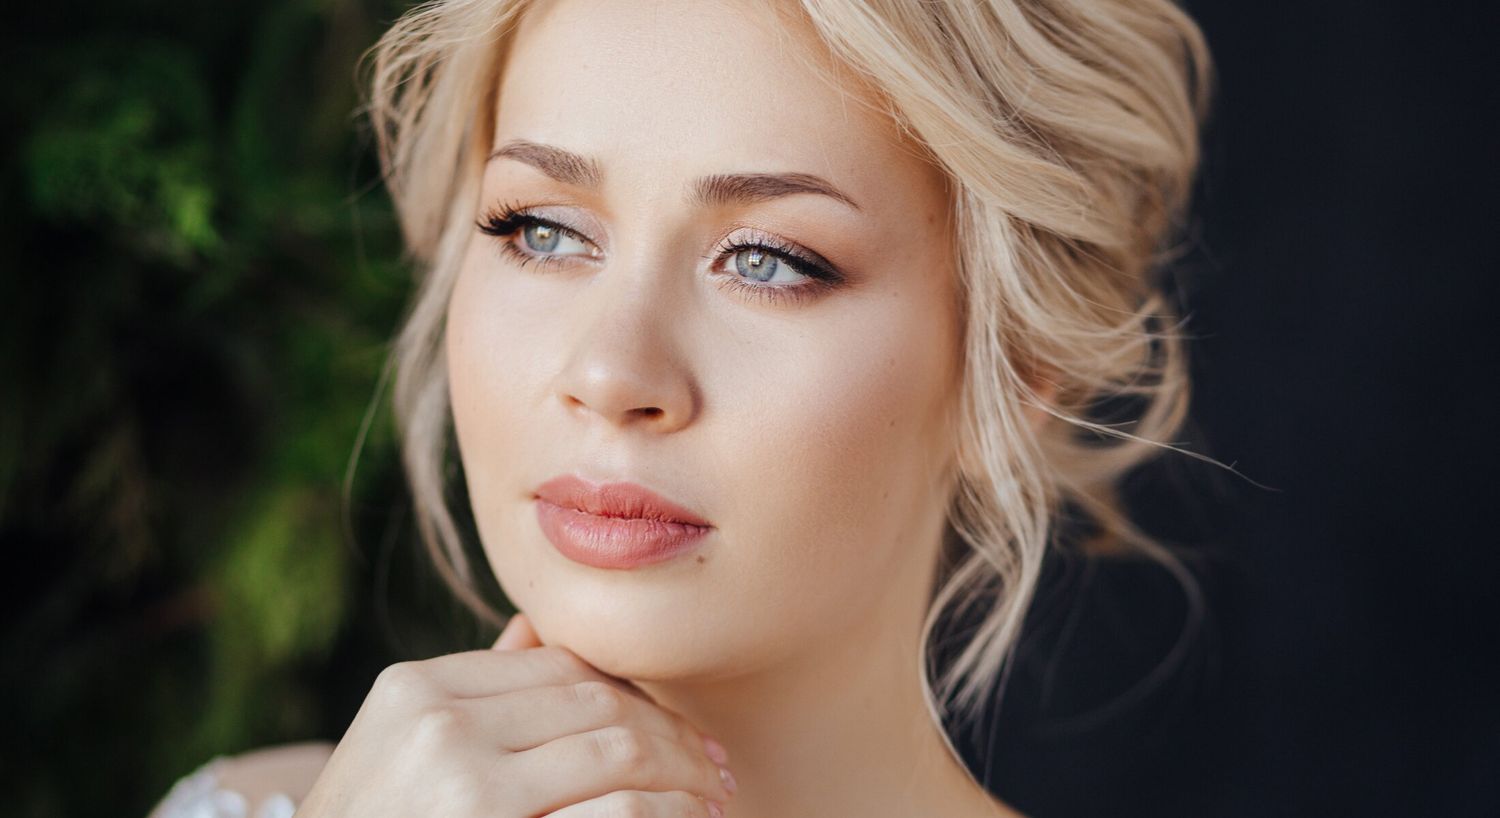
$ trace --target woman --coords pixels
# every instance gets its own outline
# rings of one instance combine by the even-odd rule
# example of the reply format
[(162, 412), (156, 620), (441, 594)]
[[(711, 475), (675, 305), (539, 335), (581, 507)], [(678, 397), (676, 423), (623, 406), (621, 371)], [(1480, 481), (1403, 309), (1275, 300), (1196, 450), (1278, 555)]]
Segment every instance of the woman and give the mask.
[[(1154, 275), (1194, 174), (1208, 60), (1198, 29), (1167, 0), (752, 3), (446, 0), (413, 9), (375, 47), (371, 113), (407, 241), (425, 274), (397, 348), (396, 405), (423, 533), (455, 591), (484, 614), (444, 498), (444, 442), (451, 422), (488, 564), (517, 610), (494, 647), (388, 667), (338, 745), (303, 745), (221, 760), (182, 784), (157, 814), (216, 799), (247, 814), (398, 816), (1017, 816), (971, 776), (940, 725), (945, 712), (971, 713), (993, 691), (1064, 506), (1090, 513), (1098, 540), (1159, 551), (1118, 513), (1110, 488), (1179, 428), (1187, 396), (1180, 340)], [(944, 622), (973, 620), (953, 660), (938, 668), (929, 649)], [(1130, 424), (1088, 413), (1121, 397), (1138, 410)]]

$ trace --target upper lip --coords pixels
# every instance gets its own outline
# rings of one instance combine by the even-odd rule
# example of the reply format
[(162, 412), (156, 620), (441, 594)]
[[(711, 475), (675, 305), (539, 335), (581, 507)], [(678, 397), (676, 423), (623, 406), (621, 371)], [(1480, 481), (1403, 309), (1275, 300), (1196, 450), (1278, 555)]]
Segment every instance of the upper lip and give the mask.
[(552, 478), (536, 488), (535, 497), (557, 505), (601, 516), (637, 518), (681, 523), (710, 528), (711, 523), (689, 510), (636, 483), (622, 481), (618, 482), (594, 483), (570, 473)]

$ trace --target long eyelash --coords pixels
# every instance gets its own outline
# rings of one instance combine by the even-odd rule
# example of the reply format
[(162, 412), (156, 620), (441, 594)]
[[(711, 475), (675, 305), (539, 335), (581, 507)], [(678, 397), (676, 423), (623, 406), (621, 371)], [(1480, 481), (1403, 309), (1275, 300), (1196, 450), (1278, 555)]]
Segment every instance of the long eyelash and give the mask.
[[(530, 214), (518, 205), (503, 204), (485, 212), (475, 226), (482, 232), (498, 238), (507, 239), (523, 228), (534, 224), (551, 227), (583, 241), (589, 241), (574, 230), (551, 220)], [(539, 268), (563, 262), (565, 257), (528, 254), (520, 250), (510, 241), (502, 241), (499, 246), (501, 250), (523, 267), (528, 264), (536, 264)]]
[(791, 285), (750, 284), (735, 272), (720, 277), (722, 286), (765, 303), (790, 302), (801, 303), (824, 291), (834, 289), (844, 282), (844, 277), (826, 260), (814, 253), (783, 242), (769, 235), (761, 235), (754, 241), (724, 242), (718, 246), (716, 260), (750, 249), (758, 249), (785, 262), (810, 279), (807, 283)]
[[(844, 281), (844, 276), (819, 255), (783, 242), (771, 236), (762, 235), (756, 241), (722, 242), (717, 249), (716, 260), (752, 249), (758, 249), (785, 262), (810, 279), (809, 283), (794, 285), (751, 284), (735, 273), (717, 276), (720, 285), (764, 303), (802, 302), (823, 291), (835, 288)], [(529, 213), (519, 205), (503, 204), (485, 212), (475, 225), (482, 233), (507, 240), (523, 228), (532, 225), (549, 226), (583, 241), (589, 240), (568, 226)], [(533, 264), (542, 267), (563, 262), (566, 257), (528, 254), (520, 250), (510, 241), (502, 241), (501, 250), (522, 266)]]
[(831, 264), (818, 255), (781, 241), (771, 236), (759, 236), (756, 241), (745, 241), (721, 244), (717, 249), (721, 256), (752, 249), (759, 249), (789, 263), (805, 275), (829, 285), (841, 284), (844, 278)]

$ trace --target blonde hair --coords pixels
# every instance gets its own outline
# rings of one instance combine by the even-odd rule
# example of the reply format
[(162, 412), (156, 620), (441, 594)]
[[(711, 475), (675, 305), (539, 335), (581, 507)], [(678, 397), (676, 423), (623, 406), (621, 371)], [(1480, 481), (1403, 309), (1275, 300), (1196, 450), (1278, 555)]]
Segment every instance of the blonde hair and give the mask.
[[(973, 714), (1008, 662), (1063, 508), (1081, 508), (1094, 523), (1099, 548), (1134, 548), (1170, 565), (1196, 600), (1196, 587), (1170, 551), (1130, 523), (1115, 495), (1121, 476), (1170, 444), (1185, 419), (1188, 396), (1183, 334), (1158, 276), (1179, 227), (1199, 159), (1198, 135), (1207, 109), (1210, 60), (1200, 29), (1169, 0), (801, 0), (804, 13), (833, 54), (877, 89), (888, 115), (950, 179), (958, 278), (964, 303), (964, 384), (958, 402), (956, 488), (948, 510), (948, 537), (958, 559), (944, 562), (924, 624), (919, 670), (929, 709), (940, 720), (939, 701)], [(500, 59), (526, 0), (431, 0), (403, 15), (372, 49), (368, 113), (407, 246), (422, 271), (416, 296), (392, 352), (395, 410), (420, 533), (443, 577), (473, 612), (496, 625), (503, 621), (474, 588), (472, 566), (445, 498), (451, 422), (442, 330), (447, 303), (474, 220), (480, 167), (491, 142)], [(940, 614), (982, 613), (978, 626), (932, 687), (929, 647)], [(1098, 411), (1124, 400), (1136, 406), (1129, 423), (1104, 422)], [(1028, 405), (1060, 419), (1036, 432), (1025, 418)]]

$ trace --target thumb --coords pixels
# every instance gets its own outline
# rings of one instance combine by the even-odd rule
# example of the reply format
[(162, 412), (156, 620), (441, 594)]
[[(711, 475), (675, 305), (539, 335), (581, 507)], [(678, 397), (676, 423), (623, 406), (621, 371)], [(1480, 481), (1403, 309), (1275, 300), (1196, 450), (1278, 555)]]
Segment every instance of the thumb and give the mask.
[(518, 612), (512, 615), (493, 646), (494, 650), (513, 650), (541, 646), (542, 644), (529, 620), (524, 613)]

